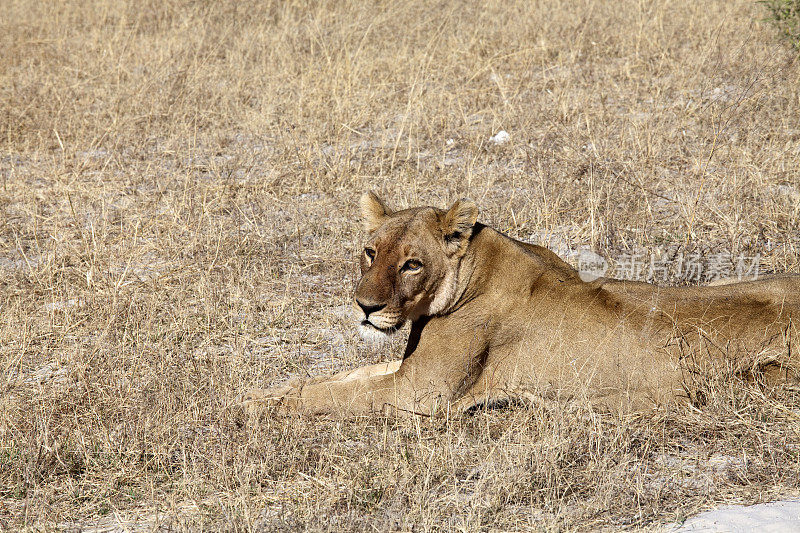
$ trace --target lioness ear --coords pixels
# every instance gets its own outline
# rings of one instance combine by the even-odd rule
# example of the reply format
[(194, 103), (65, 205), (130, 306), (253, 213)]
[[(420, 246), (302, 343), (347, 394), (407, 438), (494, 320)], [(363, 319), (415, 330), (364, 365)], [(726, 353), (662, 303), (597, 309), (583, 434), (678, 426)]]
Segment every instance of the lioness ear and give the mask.
[(444, 216), (443, 225), (443, 232), (445, 243), (452, 253), (464, 248), (471, 234), (478, 217), (478, 209), (476, 205), (472, 200), (466, 199), (461, 199), (456, 201)]
[(378, 197), (374, 192), (370, 191), (363, 194), (360, 199), (360, 204), (362, 215), (362, 220), (364, 227), (367, 232), (371, 233), (383, 224), (392, 212), (386, 206)]

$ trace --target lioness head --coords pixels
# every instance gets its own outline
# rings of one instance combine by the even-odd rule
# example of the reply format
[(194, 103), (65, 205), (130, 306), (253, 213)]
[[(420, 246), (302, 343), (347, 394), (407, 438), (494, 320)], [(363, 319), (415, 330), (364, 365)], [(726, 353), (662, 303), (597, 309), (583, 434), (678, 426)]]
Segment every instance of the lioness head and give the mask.
[(452, 305), (458, 294), (458, 270), (477, 219), (478, 209), (472, 201), (464, 199), (456, 201), (449, 210), (445, 211), (431, 207), (414, 208), (393, 212), (373, 193), (364, 193), (360, 201), (364, 226), (369, 236), (360, 258), (362, 276), (357, 285), (355, 298), (361, 335), (368, 339), (381, 339), (399, 329), (406, 320), (415, 320), (421, 316), (443, 313)]

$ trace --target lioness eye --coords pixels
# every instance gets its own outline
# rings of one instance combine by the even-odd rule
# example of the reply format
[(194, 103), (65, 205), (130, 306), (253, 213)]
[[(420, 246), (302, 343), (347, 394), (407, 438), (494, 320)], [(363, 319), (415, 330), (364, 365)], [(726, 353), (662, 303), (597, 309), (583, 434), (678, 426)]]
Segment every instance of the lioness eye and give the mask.
[(373, 249), (369, 248), (365, 248), (364, 252), (367, 257), (369, 258), (370, 262), (374, 261), (376, 255), (376, 251)]
[(403, 266), (401, 267), (401, 271), (416, 272), (422, 268), (422, 264), (419, 260), (412, 259), (405, 262)]

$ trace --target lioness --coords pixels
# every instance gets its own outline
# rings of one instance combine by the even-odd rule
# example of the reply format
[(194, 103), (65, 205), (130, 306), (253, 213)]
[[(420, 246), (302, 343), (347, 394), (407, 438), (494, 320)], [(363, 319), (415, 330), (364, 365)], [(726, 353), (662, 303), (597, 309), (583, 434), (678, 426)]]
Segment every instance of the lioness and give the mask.
[(460, 410), (495, 400), (545, 396), (587, 399), (594, 405), (625, 412), (693, 396), (692, 377), (714, 369), (758, 379), (764, 383), (797, 382), (800, 369), (797, 321), (800, 317), (800, 276), (795, 275), (710, 287), (661, 287), (647, 283), (600, 278), (586, 283), (575, 269), (546, 248), (517, 241), (477, 222), (478, 210), (473, 201), (459, 200), (447, 211), (425, 206), (393, 212), (372, 192), (361, 197), (361, 208), (368, 239), (360, 259), (361, 273), (354, 297), (361, 331), (366, 337), (384, 337), (396, 331), (407, 321), (411, 322), (410, 340), (401, 361), (371, 365), (325, 377), (293, 381), (275, 389), (250, 391), (245, 397), (246, 405), (272, 404), (287, 412), (359, 414), (385, 410), (428, 415), (443, 409)]

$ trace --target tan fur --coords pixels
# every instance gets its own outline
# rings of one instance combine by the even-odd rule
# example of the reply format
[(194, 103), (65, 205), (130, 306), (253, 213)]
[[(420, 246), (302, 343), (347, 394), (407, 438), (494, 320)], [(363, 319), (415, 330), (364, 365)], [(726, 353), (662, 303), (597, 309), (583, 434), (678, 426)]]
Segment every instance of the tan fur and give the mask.
[(270, 403), (290, 412), (357, 414), (389, 410), (402, 413), (431, 414), (443, 408), (463, 409), (496, 399), (550, 397), (586, 399), (595, 405), (624, 411), (668, 403), (694, 394), (693, 383), (715, 370), (755, 377), (771, 384), (798, 380), (798, 321), (800, 317), (800, 276), (790, 275), (713, 287), (660, 287), (644, 283), (601, 278), (585, 283), (573, 268), (545, 248), (519, 242), (476, 222), (478, 208), (468, 200), (459, 200), (447, 211), (426, 207), (392, 212), (370, 192), (360, 202), (369, 237), (361, 260), (362, 276), (355, 293), (362, 328), (372, 335), (386, 335), (409, 319), (412, 323), (410, 338), (402, 362), (369, 366), (331, 376), (291, 382), (276, 389), (251, 391), (245, 399), (249, 407)]

